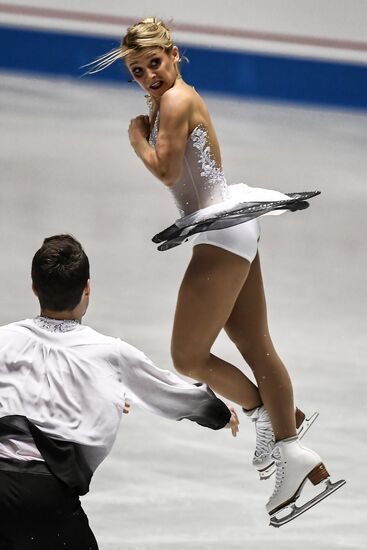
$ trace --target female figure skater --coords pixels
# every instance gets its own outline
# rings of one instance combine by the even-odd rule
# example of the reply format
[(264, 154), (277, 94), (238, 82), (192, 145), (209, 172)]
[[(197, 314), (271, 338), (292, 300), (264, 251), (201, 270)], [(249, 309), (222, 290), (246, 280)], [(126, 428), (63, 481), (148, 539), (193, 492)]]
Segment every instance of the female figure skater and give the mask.
[[(252, 188), (244, 184), (228, 185), (223, 174), (219, 144), (207, 107), (201, 96), (182, 79), (179, 68), (180, 55), (167, 26), (156, 18), (148, 18), (128, 28), (120, 47), (98, 59), (90, 73), (103, 69), (118, 59), (123, 59), (132, 77), (148, 95), (151, 116), (139, 116), (130, 121), (129, 138), (135, 152), (145, 165), (171, 192), (180, 212), (181, 218), (154, 238), (162, 251), (175, 246), (193, 235), (193, 254), (179, 291), (172, 336), (171, 353), (177, 371), (209, 385), (215, 392), (240, 405), (256, 425), (257, 439), (253, 463), (266, 479), (276, 469), (276, 486), (266, 506), (273, 525), (280, 525), (275, 514), (296, 500), (307, 478), (315, 484), (327, 480), (326, 488), (316, 499), (300, 508), (293, 507), (281, 524), (295, 517), (339, 487), (330, 483), (328, 472), (317, 454), (301, 445), (299, 440), (317, 415), (307, 421), (302, 412), (297, 427), (291, 380), (272, 343), (268, 327), (265, 298), (258, 251), (259, 224), (255, 217), (283, 209), (296, 210), (309, 205), (304, 200), (318, 193), (284, 195), (275, 191)], [(254, 373), (257, 387), (239, 369), (211, 353), (212, 345), (223, 328)]]

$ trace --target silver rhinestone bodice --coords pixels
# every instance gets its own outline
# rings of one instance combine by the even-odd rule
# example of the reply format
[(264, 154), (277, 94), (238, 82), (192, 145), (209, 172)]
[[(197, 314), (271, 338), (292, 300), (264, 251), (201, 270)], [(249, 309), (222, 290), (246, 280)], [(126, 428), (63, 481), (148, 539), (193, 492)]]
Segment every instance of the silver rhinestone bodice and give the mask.
[[(203, 208), (222, 202), (228, 198), (228, 188), (224, 174), (221, 168), (217, 166), (211, 149), (207, 128), (203, 125), (198, 125), (193, 129), (188, 138), (184, 155), (182, 169), (179, 179), (169, 188), (173, 196), (181, 217), (186, 216)], [(149, 139), (150, 146), (155, 146), (158, 134), (158, 123), (159, 113), (157, 113), (153, 127)]]
[(158, 119), (159, 117), (158, 112), (155, 116), (154, 123), (150, 133), (149, 139), (149, 143), (153, 148), (156, 144), (156, 143), (158, 135)]
[(40, 327), (51, 332), (67, 332), (74, 329), (81, 324), (76, 320), (63, 320), (55, 319), (43, 316), (37, 316), (33, 321)]

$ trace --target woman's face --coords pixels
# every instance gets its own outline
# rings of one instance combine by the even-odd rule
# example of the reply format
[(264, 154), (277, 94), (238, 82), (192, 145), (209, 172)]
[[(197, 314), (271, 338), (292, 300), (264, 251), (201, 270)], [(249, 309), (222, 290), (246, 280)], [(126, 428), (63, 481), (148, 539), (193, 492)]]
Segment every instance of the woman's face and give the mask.
[(158, 100), (163, 94), (163, 93), (172, 87), (177, 77), (177, 65), (179, 58), (178, 48), (174, 46), (168, 54), (161, 47), (147, 49), (138, 54), (130, 54), (126, 59), (126, 64), (134, 80), (139, 83), (142, 88), (152, 96)]

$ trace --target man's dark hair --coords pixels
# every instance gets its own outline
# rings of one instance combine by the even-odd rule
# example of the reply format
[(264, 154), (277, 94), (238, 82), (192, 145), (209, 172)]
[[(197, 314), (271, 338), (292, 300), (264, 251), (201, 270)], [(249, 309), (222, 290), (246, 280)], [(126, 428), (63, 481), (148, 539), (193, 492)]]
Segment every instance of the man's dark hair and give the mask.
[(34, 286), (40, 302), (41, 308), (55, 311), (72, 310), (77, 306), (81, 299), (82, 294), (90, 275), (89, 265), (89, 261), (81, 245), (75, 238), (70, 235), (56, 235), (45, 239), (42, 246), (33, 257), (31, 273)]

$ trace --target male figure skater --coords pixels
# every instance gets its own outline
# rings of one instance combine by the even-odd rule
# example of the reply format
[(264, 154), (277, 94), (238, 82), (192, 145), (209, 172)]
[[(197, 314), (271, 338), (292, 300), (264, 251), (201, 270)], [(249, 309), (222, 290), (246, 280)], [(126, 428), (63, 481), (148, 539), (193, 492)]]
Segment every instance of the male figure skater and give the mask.
[(127, 411), (125, 400), (130, 399), (147, 410), (175, 420), (187, 418), (211, 429), (230, 428), (235, 436), (238, 430), (238, 417), (205, 385), (192, 385), (170, 372), (159, 369), (139, 350), (117, 338), (106, 336), (80, 323), (88, 307), (90, 293), (89, 261), (80, 243), (70, 235), (58, 235), (46, 238), (32, 261), (32, 288), (40, 303), (40, 316), (0, 326), (0, 550), (97, 550), (98, 546), (78, 497), (87, 493), (93, 472), (110, 451), (116, 436), (122, 413)]

